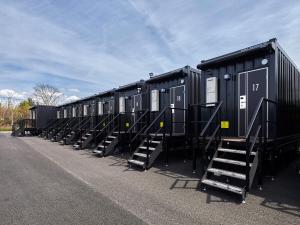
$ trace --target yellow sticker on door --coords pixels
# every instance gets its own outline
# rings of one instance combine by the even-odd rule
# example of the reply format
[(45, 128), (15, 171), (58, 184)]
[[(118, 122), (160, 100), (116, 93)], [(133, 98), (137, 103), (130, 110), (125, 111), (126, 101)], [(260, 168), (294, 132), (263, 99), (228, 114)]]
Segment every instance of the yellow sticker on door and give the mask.
[(126, 121), (125, 125), (128, 129), (129, 126), (129, 123), (127, 122)]
[(229, 121), (221, 121), (221, 128), (224, 129), (228, 129), (229, 127)]
[(162, 120), (160, 123), (160, 127), (161, 129), (164, 125), (164, 122)]

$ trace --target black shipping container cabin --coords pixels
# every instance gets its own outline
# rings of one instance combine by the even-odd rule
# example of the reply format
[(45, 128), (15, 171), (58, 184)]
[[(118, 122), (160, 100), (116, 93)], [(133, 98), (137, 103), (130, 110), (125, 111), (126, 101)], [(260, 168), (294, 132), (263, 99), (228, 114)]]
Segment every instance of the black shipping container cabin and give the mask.
[(120, 130), (124, 132), (131, 126), (133, 125), (135, 121), (139, 118), (140, 114), (146, 109), (148, 104), (147, 101), (148, 101), (147, 94), (148, 94), (146, 86), (144, 81), (142, 79), (141, 81), (132, 83), (127, 85), (121, 86), (117, 89), (116, 90), (116, 95), (118, 99), (118, 112), (120, 115), (121, 124), (120, 125)]
[[(269, 161), (273, 162), (279, 157), (279, 153), (298, 145), (300, 129), (298, 125), (300, 121), (300, 73), (296, 66), (280, 46), (275, 38), (266, 42), (208, 60), (201, 61), (197, 68), (201, 70), (205, 85), (205, 103), (217, 113), (209, 119), (216, 119), (221, 126), (220, 133), (223, 140), (215, 152), (209, 152), (207, 148), (201, 150), (209, 162), (209, 155), (213, 158), (202, 180), (203, 184), (231, 191), (245, 196), (245, 192), (250, 189), (254, 176), (258, 170), (260, 185), (263, 173), (262, 168), (267, 168)], [(223, 181), (229, 178), (230, 183)], [(202, 126), (202, 137), (204, 132)], [(275, 167), (274, 163), (271, 167)]]
[(91, 121), (89, 128), (81, 135), (77, 141), (73, 146), (74, 149), (83, 149), (87, 147), (95, 147), (100, 142), (101, 142), (108, 129), (106, 124), (111, 124), (110, 120), (111, 121), (114, 117), (117, 105), (115, 98), (115, 91), (114, 89), (106, 91), (87, 98), (83, 100), (81, 104), (82, 106), (84, 118), (90, 116)]
[(31, 108), (30, 109), (30, 118), (33, 122), (33, 126), (36, 130), (38, 134), (39, 133), (44, 129), (51, 123), (55, 120), (56, 116), (56, 107), (54, 106), (38, 105)]
[(188, 135), (188, 111), (189, 105), (200, 103), (201, 91), (201, 80), (200, 71), (187, 66), (182, 68), (162, 74), (154, 76), (150, 73), (150, 78), (146, 82), (148, 90), (149, 105), (150, 117), (148, 125), (142, 134), (144, 140), (138, 148), (134, 152), (131, 159), (128, 161), (130, 165), (135, 165), (143, 167), (145, 169), (149, 168), (161, 151), (166, 151), (166, 161), (167, 163), (168, 149), (184, 149)]
[[(130, 141), (133, 134), (134, 133), (138, 132), (139, 126), (134, 122), (139, 121), (139, 119), (143, 114), (147, 106), (147, 92), (145, 83), (142, 79), (141, 81), (122, 86), (114, 90), (114, 98), (107, 102), (107, 107), (110, 111), (111, 114), (114, 113), (114, 117), (109, 121), (105, 127), (105, 138), (99, 143), (97, 147), (93, 152), (96, 155), (101, 156), (105, 156), (114, 152), (117, 147), (123, 147), (119, 149), (125, 149), (130, 145)], [(112, 109), (112, 104), (114, 106)]]
[[(168, 120), (172, 112), (172, 125), (173, 129), (172, 130), (173, 134), (178, 135), (185, 135), (186, 131), (186, 124), (187, 110), (189, 105), (194, 104), (200, 103), (201, 88), (200, 87), (201, 80), (200, 71), (192, 68), (188, 66), (159, 75), (153, 76), (148, 80), (146, 82), (148, 86), (149, 92), (149, 97), (151, 116), (151, 120), (155, 118), (164, 110), (170, 112), (166, 114), (166, 125), (169, 126)], [(172, 111), (171, 108), (176, 108)]]
[(115, 93), (115, 89), (111, 89), (113, 90), (106, 91), (98, 94), (97, 97), (97, 115), (102, 117), (105, 115), (114, 115), (117, 111), (118, 106), (118, 102), (116, 100)]
[(47, 127), (52, 123), (54, 123), (56, 115), (56, 106), (37, 105), (38, 106), (34, 106), (29, 109), (29, 119), (22, 119), (15, 122), (12, 129), (13, 130), (12, 135), (15, 136), (22, 136), (28, 133), (32, 135), (38, 135)]
[(86, 119), (90, 120), (89, 121), (89, 129), (93, 129), (92, 128), (97, 122), (96, 118), (97, 112), (97, 95), (93, 95), (79, 100), (78, 99), (77, 104), (80, 105), (79, 108), (81, 110), (80, 114), (83, 118), (83, 120)]

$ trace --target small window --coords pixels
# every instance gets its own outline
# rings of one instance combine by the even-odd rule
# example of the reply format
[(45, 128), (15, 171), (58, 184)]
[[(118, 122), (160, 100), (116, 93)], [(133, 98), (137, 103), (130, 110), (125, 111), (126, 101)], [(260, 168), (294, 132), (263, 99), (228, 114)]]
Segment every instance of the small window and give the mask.
[(98, 102), (98, 115), (103, 115), (103, 102)]
[(119, 113), (125, 113), (125, 97), (120, 97), (119, 100)]
[(73, 107), (72, 110), (72, 116), (75, 117), (76, 117), (76, 107)]
[(64, 109), (64, 118), (67, 118), (67, 111), (68, 110)]
[(88, 105), (84, 105), (84, 109), (83, 114), (85, 116), (87, 116), (88, 112)]
[(36, 119), (36, 116), (35, 111), (32, 111), (32, 119)]

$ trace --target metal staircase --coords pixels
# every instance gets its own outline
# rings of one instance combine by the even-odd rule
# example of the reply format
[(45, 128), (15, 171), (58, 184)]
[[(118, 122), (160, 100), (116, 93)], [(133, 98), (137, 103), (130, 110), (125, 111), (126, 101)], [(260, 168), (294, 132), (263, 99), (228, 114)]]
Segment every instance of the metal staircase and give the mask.
[(45, 127), (39, 135), (39, 137), (43, 137), (42, 138), (46, 137), (47, 133), (57, 124), (58, 120), (59, 119), (53, 119), (55, 120), (50, 120), (47, 125), (46, 128)]
[(22, 136), (24, 133), (25, 128), (22, 122), (22, 120), (19, 120), (15, 122), (12, 127), (12, 134), (10, 135), (15, 136)]
[(121, 133), (125, 133), (125, 131), (121, 131), (120, 128), (120, 122), (121, 114), (119, 113), (115, 116), (106, 124), (98, 135), (105, 133), (106, 136), (104, 138), (97, 146), (92, 152), (95, 156), (103, 157), (108, 155), (115, 151), (115, 149), (117, 146), (119, 142), (119, 138)]
[[(253, 142), (249, 158), (247, 161), (247, 143), (245, 139), (236, 141), (232, 140), (229, 141), (225, 139), (221, 143), (212, 158), (204, 175), (201, 180), (202, 184), (225, 190), (231, 192), (241, 195), (243, 200), (245, 200), (245, 195), (247, 190), (250, 189), (258, 166), (259, 147), (259, 143)], [(257, 140), (258, 132), (254, 139)], [(247, 179), (250, 182), (247, 185)], [(250, 175), (250, 177), (246, 177)]]
[(88, 126), (91, 121), (91, 117), (86, 117), (88, 118), (84, 118), (72, 128), (71, 132), (70, 132), (62, 139), (60, 143), (62, 144), (69, 145), (74, 143), (79, 138), (80, 138), (83, 133), (86, 132)]
[(68, 119), (62, 119), (60, 120), (59, 120), (57, 124), (48, 132), (46, 138), (50, 140), (52, 140), (55, 135), (60, 131), (58, 130), (61, 130), (68, 121)]
[(106, 156), (110, 154), (114, 151), (117, 146), (119, 142), (119, 133), (117, 132), (113, 132), (109, 134), (111, 135), (106, 136), (105, 139), (96, 147), (98, 148), (93, 151), (94, 154), (97, 154), (97, 156)]
[(59, 141), (58, 140), (64, 133), (64, 131), (69, 125), (72, 120), (71, 118), (66, 118), (64, 122), (61, 126), (58, 126), (60, 127), (54, 130), (56, 131), (52, 133), (52, 137), (49, 139), (53, 142)]
[(165, 107), (146, 128), (142, 134), (136, 134), (143, 138), (142, 142), (136, 149), (128, 161), (129, 166), (136, 166), (140, 167), (145, 170), (149, 169), (153, 164), (162, 151), (166, 151), (166, 163), (168, 156), (168, 141), (172, 140), (173, 132), (173, 127), (175, 123), (186, 123), (182, 121), (178, 122), (174, 122), (172, 117), (175, 110), (180, 110), (185, 111), (185, 109), (177, 108)]
[(148, 135), (150, 136), (149, 138), (145, 138), (141, 144), (134, 152), (132, 156), (128, 161), (129, 165), (133, 165), (141, 167), (146, 170), (147, 169), (151, 167), (155, 160), (163, 150), (163, 135), (152, 134)]
[[(212, 139), (214, 139), (218, 132), (214, 132), (208, 139), (204, 136), (213, 119), (220, 110), (221, 105), (220, 103), (215, 112), (200, 134), (200, 138), (202, 138), (204, 144), (201, 150), (203, 155), (204, 161), (205, 172), (201, 180), (203, 186), (203, 190), (206, 190), (205, 186), (208, 186), (234, 193), (240, 195), (244, 203), (247, 192), (250, 190), (254, 180), (256, 173), (258, 177), (258, 184), (262, 186), (262, 164), (263, 162), (262, 157), (267, 148), (267, 137), (266, 132), (267, 128), (267, 124), (272, 122), (265, 118), (267, 108), (266, 107), (268, 103), (276, 105), (276, 102), (270, 100), (265, 98), (261, 98), (251, 119), (245, 137), (241, 138), (232, 138), (228, 139), (224, 138), (220, 141), (212, 155), (208, 153), (212, 143)], [(216, 130), (219, 130), (219, 125), (218, 123)], [(209, 163), (205, 163), (206, 159)]]
[(93, 142), (95, 142), (95, 138), (98, 133), (102, 131), (102, 126), (103, 128), (108, 120), (109, 122), (109, 118), (111, 118), (111, 115), (105, 115), (103, 119), (95, 126), (90, 130), (89, 130), (83, 134), (79, 140), (73, 145), (73, 148), (77, 150), (83, 149), (87, 147)]
[(69, 120), (67, 124), (65, 124), (65, 126), (53, 137), (54, 141), (59, 142), (63, 139), (63, 137), (67, 135), (70, 131), (74, 125), (74, 123), (78, 122), (77, 121), (77, 118), (73, 118), (69, 119)]

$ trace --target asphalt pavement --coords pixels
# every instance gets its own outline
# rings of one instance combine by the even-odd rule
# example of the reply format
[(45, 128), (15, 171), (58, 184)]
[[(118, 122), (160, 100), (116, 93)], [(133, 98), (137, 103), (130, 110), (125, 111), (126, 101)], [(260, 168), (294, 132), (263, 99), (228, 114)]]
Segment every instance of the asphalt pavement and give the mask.
[(199, 173), (193, 174), (191, 168), (192, 161), (170, 153), (169, 166), (165, 167), (162, 158), (156, 161), (153, 167), (146, 172), (128, 167), (126, 159), (129, 155), (116, 155), (103, 158), (94, 157), (87, 150), (74, 151), (71, 146), (64, 146), (36, 137), (12, 137), (8, 134), (0, 133), (0, 225), (45, 225), (50, 224), (61, 225), (68, 224), (72, 225), (105, 224), (152, 224), (156, 225), (221, 224), (281, 225), (286, 224), (300, 224), (300, 176), (296, 174), (296, 166), (300, 160), (295, 160), (283, 167), (273, 180), (269, 177), (265, 177), (262, 191), (258, 190), (255, 184), (247, 196), (245, 204), (241, 204), (240, 198), (236, 195), (209, 188), (206, 192), (200, 191), (200, 181), (201, 177)]
[[(81, 181), (75, 178), (45, 157), (35, 151), (28, 145), (18, 138), (11, 137), (7, 134), (0, 134), (0, 225), (68, 225), (123, 224), (133, 225), (134, 224), (145, 224), (143, 221), (122, 208)], [(45, 146), (41, 145), (39, 147), (43, 148)]]

